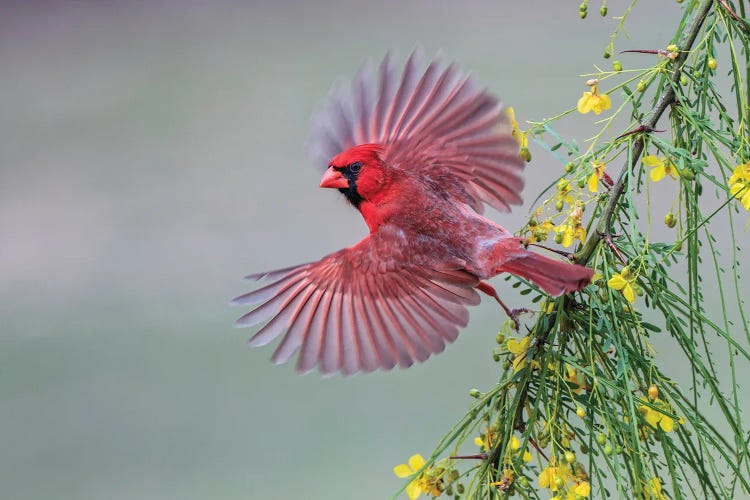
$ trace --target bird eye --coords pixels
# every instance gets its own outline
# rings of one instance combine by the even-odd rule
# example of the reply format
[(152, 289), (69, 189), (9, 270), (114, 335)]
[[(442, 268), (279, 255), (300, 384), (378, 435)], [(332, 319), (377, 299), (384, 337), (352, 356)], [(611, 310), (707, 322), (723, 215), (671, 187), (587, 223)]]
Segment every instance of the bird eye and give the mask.
[(354, 173), (358, 173), (361, 169), (362, 168), (362, 164), (359, 162), (355, 162), (349, 165), (349, 167), (350, 171)]

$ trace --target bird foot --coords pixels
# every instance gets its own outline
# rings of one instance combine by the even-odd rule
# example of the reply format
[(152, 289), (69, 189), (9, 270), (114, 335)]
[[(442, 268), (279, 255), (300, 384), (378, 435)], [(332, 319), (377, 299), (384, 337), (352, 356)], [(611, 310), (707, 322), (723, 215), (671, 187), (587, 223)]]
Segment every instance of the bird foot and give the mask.
[(534, 312), (526, 308), (513, 308), (515, 309), (506, 310), (506, 314), (507, 314), (509, 318), (513, 323), (514, 330), (518, 332), (520, 327), (519, 316), (524, 313), (531, 313)]

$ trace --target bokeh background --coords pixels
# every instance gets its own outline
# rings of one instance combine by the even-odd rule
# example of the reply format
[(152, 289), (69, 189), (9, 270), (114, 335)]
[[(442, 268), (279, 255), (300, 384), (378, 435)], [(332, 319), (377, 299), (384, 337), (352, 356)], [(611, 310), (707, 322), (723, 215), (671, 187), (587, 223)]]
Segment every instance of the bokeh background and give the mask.
[[(431, 1), (157, 1), (141, 2), (0, 2), (0, 451), (0, 486), (3, 498), (322, 498), (387, 498), (402, 487), (391, 468), (417, 451), (427, 456), (438, 439), (466, 412), (469, 387), (489, 388), (499, 373), (489, 354), (503, 313), (488, 300), (473, 311), (471, 324), (447, 351), (412, 369), (345, 378), (295, 375), (291, 366), (274, 367), (268, 360), (272, 350), (249, 350), (245, 342), (252, 332), (231, 327), (242, 311), (227, 307), (230, 299), (250, 289), (240, 278), (246, 274), (314, 259), (357, 241), (367, 231), (358, 214), (335, 192), (318, 189), (319, 173), (304, 150), (311, 114), (336, 77), (351, 75), (366, 58), (380, 59), (389, 48), (406, 53), (419, 43), (428, 53), (441, 49), (514, 107), (520, 121), (551, 116), (575, 104), (594, 63), (608, 65), (600, 54), (627, 2), (609, 1), (609, 18), (600, 18), (593, 3), (587, 21), (578, 20), (578, 2)], [(631, 16), (631, 48), (665, 47), (681, 13), (675, 1), (643, 2)], [(529, 201), (560, 172), (560, 162), (535, 146), (524, 197)], [(593, 115), (566, 121), (566, 133), (581, 142), (593, 131)], [(523, 224), (526, 206), (509, 215), (490, 214), (513, 231)], [(508, 289), (504, 294), (509, 304), (522, 305), (524, 299)]]

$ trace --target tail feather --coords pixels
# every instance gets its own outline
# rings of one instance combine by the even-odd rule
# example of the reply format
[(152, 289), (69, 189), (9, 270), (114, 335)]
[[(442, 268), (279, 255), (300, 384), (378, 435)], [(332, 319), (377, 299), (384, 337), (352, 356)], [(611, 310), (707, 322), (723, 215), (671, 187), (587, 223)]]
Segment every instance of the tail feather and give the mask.
[(529, 280), (537, 285), (550, 295), (554, 296), (577, 291), (590, 284), (593, 274), (593, 270), (584, 266), (559, 261), (536, 253), (529, 252), (524, 255), (503, 264), (500, 269), (501, 272), (508, 272)]

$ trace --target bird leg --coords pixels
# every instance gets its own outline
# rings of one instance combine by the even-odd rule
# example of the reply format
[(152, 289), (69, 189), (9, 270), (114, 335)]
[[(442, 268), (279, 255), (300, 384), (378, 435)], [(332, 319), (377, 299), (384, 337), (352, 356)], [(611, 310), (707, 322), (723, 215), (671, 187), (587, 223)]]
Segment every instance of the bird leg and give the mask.
[(525, 245), (528, 246), (532, 246), (544, 249), (557, 254), (564, 257), (569, 260), (573, 260), (573, 254), (569, 252), (563, 251), (556, 249), (543, 245), (536, 243), (532, 243), (530, 242)]
[(488, 283), (484, 281), (480, 281), (476, 288), (496, 300), (503, 309), (508, 317), (513, 321), (515, 330), (519, 331), (519, 323), (518, 316), (522, 313), (527, 312), (531, 312), (530, 310), (525, 308), (509, 309), (502, 301), (494, 288)]

